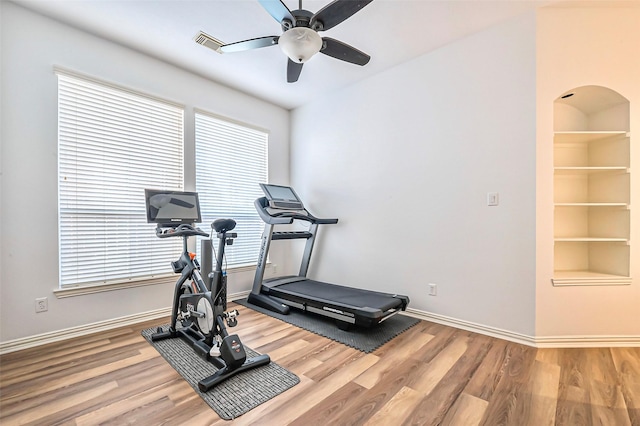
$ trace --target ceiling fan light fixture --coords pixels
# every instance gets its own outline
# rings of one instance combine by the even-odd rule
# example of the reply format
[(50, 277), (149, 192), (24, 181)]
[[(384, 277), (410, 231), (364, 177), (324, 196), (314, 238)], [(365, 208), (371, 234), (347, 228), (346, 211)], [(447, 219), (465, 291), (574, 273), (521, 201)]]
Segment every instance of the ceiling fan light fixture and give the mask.
[(319, 52), (322, 47), (322, 39), (316, 31), (306, 27), (296, 27), (288, 30), (279, 37), (278, 43), (284, 53), (293, 61), (299, 63), (304, 63), (309, 60), (312, 56)]

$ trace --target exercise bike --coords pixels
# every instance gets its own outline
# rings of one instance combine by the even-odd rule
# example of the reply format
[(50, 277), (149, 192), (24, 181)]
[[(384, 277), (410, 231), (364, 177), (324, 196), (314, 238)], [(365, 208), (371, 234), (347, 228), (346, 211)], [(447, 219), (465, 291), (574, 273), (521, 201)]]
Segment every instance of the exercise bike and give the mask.
[[(189, 253), (187, 247), (188, 238), (192, 236), (210, 237), (207, 233), (191, 224), (183, 223), (173, 225), (161, 222), (167, 219), (157, 217), (162, 210), (150, 205), (149, 200), (154, 194), (147, 193), (148, 221), (158, 222), (155, 236), (162, 238), (181, 237), (183, 241), (183, 251), (179, 259), (171, 263), (174, 272), (181, 275), (175, 286), (171, 322), (167, 330), (158, 329), (151, 337), (152, 342), (170, 338), (181, 338), (190, 345), (198, 356), (219, 368), (214, 374), (199, 381), (198, 386), (201, 392), (205, 392), (238, 373), (271, 363), (270, 358), (265, 354), (248, 359), (243, 345), (236, 334), (228, 334), (225, 324), (229, 327), (236, 326), (239, 313), (234, 309), (226, 312), (226, 273), (223, 269), (225, 246), (232, 245), (238, 233), (231, 233), (237, 223), (232, 219), (217, 219), (211, 225), (219, 240), (213, 271), (205, 279), (201, 276), (199, 263), (194, 253)], [(197, 194), (173, 192), (164, 207), (174, 202), (172, 215), (175, 215), (176, 206), (188, 209), (197, 207), (197, 222), (200, 216)], [(154, 217), (150, 218), (150, 209)]]

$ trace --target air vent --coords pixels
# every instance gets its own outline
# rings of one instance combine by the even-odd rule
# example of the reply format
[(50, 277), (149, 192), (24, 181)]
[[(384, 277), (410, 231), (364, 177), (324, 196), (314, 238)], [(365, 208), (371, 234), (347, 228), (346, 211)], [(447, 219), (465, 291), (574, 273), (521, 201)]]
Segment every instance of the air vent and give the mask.
[(194, 41), (199, 44), (211, 49), (221, 54), (220, 47), (225, 44), (220, 41), (201, 31), (194, 37)]

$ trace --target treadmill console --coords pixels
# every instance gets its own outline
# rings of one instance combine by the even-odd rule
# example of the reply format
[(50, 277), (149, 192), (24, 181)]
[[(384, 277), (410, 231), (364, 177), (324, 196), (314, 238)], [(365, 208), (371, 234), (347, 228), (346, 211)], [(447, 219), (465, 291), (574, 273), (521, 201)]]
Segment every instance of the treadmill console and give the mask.
[(265, 195), (269, 203), (269, 207), (274, 209), (295, 210), (305, 210), (302, 202), (295, 192), (291, 187), (268, 184), (259, 184)]

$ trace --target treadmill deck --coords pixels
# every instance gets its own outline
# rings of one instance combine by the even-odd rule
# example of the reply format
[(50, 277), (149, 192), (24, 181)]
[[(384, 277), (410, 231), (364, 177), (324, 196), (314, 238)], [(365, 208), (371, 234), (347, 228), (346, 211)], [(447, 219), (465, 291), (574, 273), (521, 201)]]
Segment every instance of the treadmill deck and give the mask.
[(298, 302), (305, 301), (301, 304), (324, 304), (340, 308), (369, 317), (392, 310), (405, 308), (403, 300), (405, 296), (390, 294), (348, 287), (312, 280), (302, 277), (281, 277), (267, 280), (263, 284), (267, 294), (286, 299), (292, 297)]

